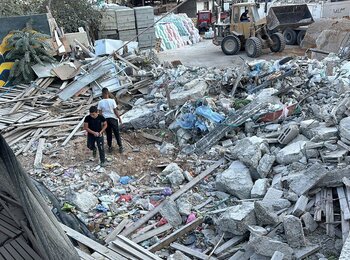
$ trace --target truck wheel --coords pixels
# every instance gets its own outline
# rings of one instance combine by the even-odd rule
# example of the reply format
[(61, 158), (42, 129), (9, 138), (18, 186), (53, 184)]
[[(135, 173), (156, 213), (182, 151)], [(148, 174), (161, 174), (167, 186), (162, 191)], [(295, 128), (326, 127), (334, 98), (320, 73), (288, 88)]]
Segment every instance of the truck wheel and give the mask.
[(284, 29), (283, 35), (287, 45), (294, 45), (296, 43), (297, 39), (297, 35), (296, 31), (292, 30), (294, 29), (288, 28), (285, 31)]
[(259, 38), (255, 37), (251, 37), (247, 39), (245, 45), (245, 50), (247, 54), (248, 57), (250, 57), (254, 58), (260, 56), (262, 52), (262, 44)]
[(281, 33), (275, 33), (270, 36), (270, 37), (273, 42), (273, 45), (269, 47), (272, 52), (280, 52), (284, 50), (286, 44), (285, 39)]
[(238, 37), (234, 35), (229, 35), (225, 37), (224, 38), (221, 43), (221, 47), (224, 54), (229, 55), (234, 55), (238, 53), (240, 51), (241, 47), (241, 43)]
[(300, 46), (303, 39), (304, 39), (305, 35), (305, 30), (301, 30), (301, 32), (300, 30), (297, 36), (297, 44)]

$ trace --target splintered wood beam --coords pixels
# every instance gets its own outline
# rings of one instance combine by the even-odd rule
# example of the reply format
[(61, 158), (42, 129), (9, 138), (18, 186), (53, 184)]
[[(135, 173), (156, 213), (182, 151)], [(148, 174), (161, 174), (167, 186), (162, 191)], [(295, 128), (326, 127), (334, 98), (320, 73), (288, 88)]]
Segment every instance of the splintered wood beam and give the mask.
[[(225, 162), (225, 159), (221, 159), (212, 165), (206, 170), (194, 178), (180, 189), (176, 192), (170, 196), (170, 199), (175, 201), (178, 198), (198, 183), (203, 179), (210, 174), (221, 165)], [(126, 236), (130, 235), (132, 233), (142, 226), (145, 223), (159, 212), (161, 208), (165, 203), (165, 201), (164, 201), (154, 209), (146, 214), (145, 216), (140, 219), (132, 225), (127, 229), (122, 232), (121, 235)]]
[(149, 251), (154, 252), (158, 251), (165, 247), (166, 246), (170, 245), (170, 244), (189, 232), (193, 230), (201, 224), (202, 224), (203, 220), (203, 218), (199, 218), (195, 220), (175, 231), (166, 237), (161, 240), (156, 244), (150, 247), (149, 250)]

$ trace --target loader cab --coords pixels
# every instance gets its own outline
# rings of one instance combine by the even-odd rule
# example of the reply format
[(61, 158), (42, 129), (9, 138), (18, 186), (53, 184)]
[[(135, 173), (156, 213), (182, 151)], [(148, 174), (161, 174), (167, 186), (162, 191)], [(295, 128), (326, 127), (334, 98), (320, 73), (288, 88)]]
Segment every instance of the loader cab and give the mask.
[[(238, 3), (232, 5), (231, 21), (230, 30), (231, 32), (235, 32), (237, 35), (241, 35), (245, 38), (247, 38), (251, 36), (251, 27), (253, 27), (256, 22), (260, 20), (259, 14), (255, 3)], [(249, 20), (245, 21), (241, 21), (241, 15), (246, 11), (244, 10), (248, 10), (248, 14)]]

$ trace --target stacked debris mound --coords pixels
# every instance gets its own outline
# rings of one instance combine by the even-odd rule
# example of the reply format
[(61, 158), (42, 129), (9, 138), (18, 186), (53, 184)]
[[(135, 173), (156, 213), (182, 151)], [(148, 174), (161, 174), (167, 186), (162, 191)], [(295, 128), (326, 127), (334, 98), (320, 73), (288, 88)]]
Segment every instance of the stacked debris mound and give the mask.
[(155, 28), (156, 37), (161, 39), (161, 50), (173, 49), (181, 47), (186, 45), (198, 43), (201, 39), (198, 29), (195, 28), (195, 26), (190, 18), (188, 18), (186, 14), (172, 14), (164, 18), (160, 22), (156, 23)]

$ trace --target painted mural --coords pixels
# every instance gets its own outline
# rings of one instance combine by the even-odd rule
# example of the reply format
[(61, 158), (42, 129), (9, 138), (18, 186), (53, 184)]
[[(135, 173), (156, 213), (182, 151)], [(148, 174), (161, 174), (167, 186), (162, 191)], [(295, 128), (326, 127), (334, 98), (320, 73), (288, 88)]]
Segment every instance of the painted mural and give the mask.
[(2, 87), (9, 83), (8, 80), (10, 73), (10, 71), (14, 63), (14, 62), (9, 61), (6, 59), (6, 55), (10, 50), (7, 46), (7, 39), (13, 34), (8, 34), (3, 40), (1, 44), (0, 45), (0, 87)]

